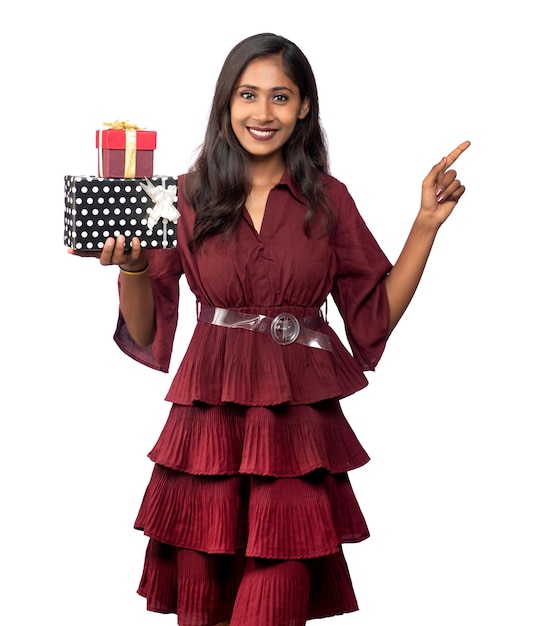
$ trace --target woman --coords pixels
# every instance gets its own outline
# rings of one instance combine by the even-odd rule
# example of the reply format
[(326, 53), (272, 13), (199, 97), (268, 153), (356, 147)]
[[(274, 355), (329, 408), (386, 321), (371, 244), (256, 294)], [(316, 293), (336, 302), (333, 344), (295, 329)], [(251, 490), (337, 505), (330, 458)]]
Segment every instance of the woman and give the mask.
[[(179, 278), (183, 273), (198, 301), (198, 325), (166, 398), (173, 403), (168, 421), (149, 456), (156, 464), (135, 524), (150, 538), (139, 593), (146, 597), (149, 611), (176, 612), (181, 626), (301, 626), (308, 620), (358, 609), (341, 545), (365, 539), (369, 533), (346, 474), (369, 460), (342, 413), (338, 401), (367, 385), (365, 371), (375, 369), (388, 339), (415, 292), (438, 230), (465, 191), (450, 166), (469, 145), (466, 141), (435, 165), (423, 181), (421, 205), (403, 251), (392, 266), (367, 228), (345, 186), (330, 175), (314, 76), (305, 55), (290, 41), (272, 34), (260, 34), (243, 40), (229, 53), (218, 79), (205, 139), (193, 168), (179, 179), (178, 243), (176, 250), (144, 251), (134, 238), (131, 253), (125, 254), (123, 237), (107, 240), (99, 259), (103, 265), (120, 265), (120, 317), (115, 339), (125, 352), (142, 363), (167, 372), (177, 320)], [(344, 320), (351, 353), (346, 350), (319, 310), (331, 294)]]

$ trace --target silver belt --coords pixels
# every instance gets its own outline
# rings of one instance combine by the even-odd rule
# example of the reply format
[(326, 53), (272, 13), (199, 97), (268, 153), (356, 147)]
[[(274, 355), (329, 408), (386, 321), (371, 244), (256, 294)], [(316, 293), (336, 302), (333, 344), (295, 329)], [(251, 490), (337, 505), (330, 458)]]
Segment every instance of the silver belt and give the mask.
[(206, 323), (229, 328), (239, 328), (270, 335), (275, 342), (281, 345), (296, 343), (310, 347), (332, 351), (330, 338), (325, 334), (315, 330), (326, 323), (321, 312), (300, 319), (289, 313), (283, 312), (274, 317), (267, 316), (260, 314), (251, 314), (202, 304), (198, 313), (198, 320)]

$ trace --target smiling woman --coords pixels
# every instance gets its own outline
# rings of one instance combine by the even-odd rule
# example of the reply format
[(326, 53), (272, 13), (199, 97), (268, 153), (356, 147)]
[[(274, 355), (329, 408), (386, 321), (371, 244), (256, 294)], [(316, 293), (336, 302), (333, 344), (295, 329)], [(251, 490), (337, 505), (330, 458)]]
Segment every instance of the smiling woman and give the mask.
[[(152, 611), (177, 614), (180, 626), (303, 626), (307, 620), (351, 612), (358, 607), (341, 545), (364, 540), (369, 533), (347, 473), (370, 460), (341, 411), (340, 400), (367, 386), (366, 372), (375, 369), (390, 335), (413, 296), (439, 228), (453, 210), (465, 189), (449, 168), (470, 143), (465, 142), (433, 166), (423, 183), (420, 208), (402, 253), (394, 266), (386, 257), (360, 215), (345, 185), (330, 175), (315, 80), (308, 61), (295, 43), (267, 32), (242, 41), (229, 53), (218, 79), (204, 143), (192, 169), (178, 180), (177, 249), (145, 251), (135, 238), (127, 255), (123, 238), (107, 240), (99, 259), (103, 265), (120, 265), (120, 314), (115, 340), (126, 354), (150, 367), (168, 371), (178, 317), (178, 280), (184, 274), (199, 304), (198, 324), (166, 398), (173, 404), (166, 425), (149, 455), (155, 465), (134, 526), (150, 537), (139, 591)], [(322, 304), (331, 295), (344, 319), (350, 350), (346, 349), (321, 312)]]

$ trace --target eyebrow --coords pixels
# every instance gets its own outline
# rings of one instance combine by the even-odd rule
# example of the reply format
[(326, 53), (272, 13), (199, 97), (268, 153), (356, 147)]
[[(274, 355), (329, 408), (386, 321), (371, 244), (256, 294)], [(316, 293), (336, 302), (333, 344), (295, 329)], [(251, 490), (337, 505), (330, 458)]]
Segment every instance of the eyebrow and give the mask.
[[(293, 93), (292, 89), (286, 86), (277, 86), (272, 88), (269, 90), (273, 92), (280, 91), (287, 91), (291, 93)], [(237, 89), (244, 89), (259, 90), (260, 88), (254, 85), (244, 84), (237, 86)]]

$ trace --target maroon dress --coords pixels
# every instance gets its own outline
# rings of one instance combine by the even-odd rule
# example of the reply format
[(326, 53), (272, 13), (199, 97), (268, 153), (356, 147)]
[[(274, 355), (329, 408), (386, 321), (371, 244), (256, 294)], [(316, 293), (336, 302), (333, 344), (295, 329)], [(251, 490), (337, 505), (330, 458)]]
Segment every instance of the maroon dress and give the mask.
[(325, 189), (336, 217), (334, 228), (326, 237), (315, 231), (309, 238), (304, 234), (305, 201), (286, 174), (269, 195), (260, 234), (256, 232), (246, 210), (236, 238), (225, 242), (220, 235), (206, 240), (203, 251), (195, 254), (188, 249), (195, 217), (182, 192), (183, 177), (179, 178), (179, 217), (177, 249), (148, 251), (149, 269), (156, 305), (156, 336), (150, 347), (141, 348), (133, 342), (120, 315), (115, 339), (122, 350), (141, 363), (168, 372), (178, 315), (179, 278), (183, 274), (200, 304), (273, 317), (284, 311), (300, 318), (315, 314), (331, 293), (344, 320), (351, 354), (326, 322), (318, 330), (331, 338), (332, 351), (297, 344), (280, 345), (268, 334), (198, 322), (188, 348), (166, 397), (172, 404), (168, 420), (149, 457), (156, 463), (134, 526), (150, 537), (139, 591), (151, 611), (177, 614), (180, 626), (209, 626), (231, 618), (231, 625), (289, 626), (309, 619), (355, 611), (358, 607), (340, 544), (364, 540), (369, 532), (346, 473), (369, 460), (342, 412), (338, 401), (368, 384), (364, 372), (375, 368), (387, 341), (389, 313), (384, 281), (391, 265), (366, 226), (344, 184), (325, 175)]

